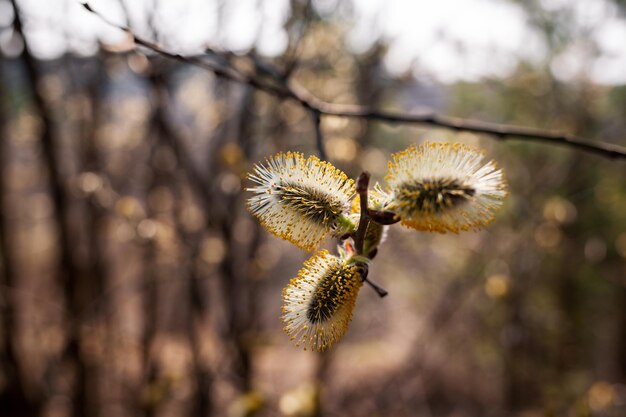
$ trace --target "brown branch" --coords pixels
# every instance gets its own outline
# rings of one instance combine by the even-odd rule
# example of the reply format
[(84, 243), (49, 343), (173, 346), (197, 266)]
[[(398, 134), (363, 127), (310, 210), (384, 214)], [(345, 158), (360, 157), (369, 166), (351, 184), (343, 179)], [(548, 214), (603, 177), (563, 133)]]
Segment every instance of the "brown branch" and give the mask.
[(608, 143), (600, 142), (593, 143), (583, 138), (559, 132), (527, 127), (492, 123), (437, 114), (431, 111), (420, 114), (411, 114), (381, 111), (372, 109), (367, 106), (328, 103), (319, 99), (291, 80), (290, 89), (301, 104), (306, 107), (315, 109), (324, 115), (375, 120), (389, 123), (430, 125), (453, 130), (486, 134), (501, 140), (516, 138), (531, 141), (545, 142), (574, 148), (587, 152), (614, 159), (626, 159), (626, 147)]
[(358, 255), (364, 255), (363, 251), (364, 249), (364, 242), (367, 228), (369, 224), (370, 220), (368, 205), (368, 191), (370, 176), (369, 172), (362, 172), (358, 178), (356, 184), (356, 190), (359, 196), (360, 204), (360, 217), (358, 227), (354, 237), (356, 251)]
[[(428, 125), (458, 131), (464, 131), (485, 134), (500, 140), (513, 139), (542, 142), (564, 146), (613, 159), (626, 159), (626, 147), (603, 142), (593, 142), (577, 136), (555, 131), (503, 124), (499, 124), (459, 118), (430, 112), (415, 114), (382, 111), (365, 106), (337, 104), (323, 101), (294, 81), (272, 71), (264, 71), (274, 75), (277, 85), (263, 81), (253, 75), (246, 74), (232, 67), (224, 68), (194, 56), (185, 56), (165, 50), (160, 46), (136, 35), (127, 27), (113, 23), (94, 10), (88, 3), (82, 3), (86, 10), (97, 15), (107, 23), (128, 33), (136, 44), (143, 46), (159, 54), (178, 61), (197, 66), (212, 72), (217, 76), (236, 82), (246, 84), (279, 98), (296, 100), (302, 107), (315, 111), (322, 116), (333, 116), (373, 120), (390, 123)], [(258, 68), (260, 64), (257, 56), (250, 58)], [(268, 68), (269, 64), (263, 63), (263, 67)], [(212, 49), (207, 49), (207, 53), (212, 53)]]

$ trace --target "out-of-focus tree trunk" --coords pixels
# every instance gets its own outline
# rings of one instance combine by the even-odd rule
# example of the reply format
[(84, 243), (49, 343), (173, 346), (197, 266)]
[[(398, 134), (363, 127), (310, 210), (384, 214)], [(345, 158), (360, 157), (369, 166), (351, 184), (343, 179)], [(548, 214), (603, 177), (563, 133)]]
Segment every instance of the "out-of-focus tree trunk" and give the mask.
[(6, 169), (6, 163), (10, 149), (7, 125), (8, 117), (5, 103), (8, 98), (4, 88), (5, 84), (2, 61), (0, 64), (0, 259), (0, 310), (2, 339), (0, 343), (0, 368), (3, 374), (4, 383), (0, 389), (0, 415), (7, 416), (16, 415), (35, 416), (39, 415), (42, 404), (40, 393), (29, 392), (25, 384), (21, 363), (16, 346), (18, 342), (18, 323), (17, 319), (18, 307), (15, 295), (17, 280), (17, 270), (11, 250), (11, 244), (10, 231), (8, 230), (7, 207), (5, 203)]
[[(143, 320), (142, 353), (144, 376), (142, 394), (139, 398), (142, 404), (144, 416), (151, 417), (157, 414), (158, 408), (163, 399), (156, 387), (159, 370), (153, 356), (153, 346), (159, 330), (157, 321), (158, 317), (159, 296), (158, 283), (159, 279), (158, 256), (158, 250), (156, 240), (150, 237), (145, 243), (144, 251), (142, 287), (143, 295)], [(146, 138), (149, 148), (149, 159), (148, 163), (151, 171), (147, 177), (146, 192), (146, 197), (157, 187), (165, 183), (165, 174), (159, 165), (157, 155), (161, 145), (158, 140), (161, 134), (160, 124), (162, 115), (159, 110), (158, 100), (153, 106), (152, 113), (148, 121), (149, 127), (146, 133)], [(152, 221), (154, 217), (154, 212), (148, 204), (146, 214), (147, 221)], [(153, 97), (157, 97), (155, 86), (151, 83), (151, 92)]]
[[(232, 347), (232, 353), (231, 357), (233, 369), (234, 384), (240, 392), (245, 393), (251, 389), (251, 377), (250, 342), (248, 330), (251, 324), (250, 309), (250, 281), (244, 270), (247, 265), (245, 249), (241, 247), (234, 237), (234, 228), (238, 219), (240, 195), (238, 192), (229, 194), (221, 192), (220, 200), (222, 201), (220, 217), (220, 230), (227, 248), (226, 255), (220, 264), (220, 276), (224, 293), (225, 310), (228, 324), (225, 329), (225, 333)], [(246, 87), (238, 110), (239, 112), (231, 127), (235, 130), (235, 146), (241, 149), (243, 143), (251, 133), (251, 128), (253, 124), (253, 117), (251, 112), (254, 107), (254, 92)], [(217, 153), (213, 156), (215, 166), (220, 166), (220, 153), (228, 143), (228, 136), (224, 135)]]
[[(186, 274), (188, 291), (185, 298), (188, 302), (188, 309), (186, 321), (186, 330), (192, 356), (192, 372), (195, 383), (195, 389), (193, 393), (190, 415), (197, 417), (204, 417), (208, 415), (212, 407), (211, 400), (212, 376), (201, 356), (201, 341), (198, 336), (198, 326), (202, 326), (207, 309), (204, 291), (200, 283), (200, 278), (196, 259), (199, 254), (202, 237), (202, 233), (206, 227), (206, 223), (199, 233), (191, 234), (186, 232), (179, 219), (180, 207), (176, 207), (174, 216), (178, 233), (180, 238), (186, 246), (189, 253), (184, 270)], [(204, 207), (209, 207), (208, 195), (203, 182), (184, 146), (184, 139), (177, 133), (176, 126), (172, 125), (168, 109), (169, 105), (167, 86), (167, 81), (162, 73), (153, 72), (149, 78), (151, 87), (153, 89), (155, 121), (159, 137), (165, 146), (171, 149), (178, 165), (192, 185), (192, 189), (198, 194), (199, 200)], [(177, 201), (182, 201), (182, 197), (174, 178), (170, 178), (170, 187)]]
[(73, 257), (72, 232), (69, 218), (70, 196), (67, 192), (64, 185), (61, 170), (61, 163), (58, 153), (59, 139), (55, 132), (55, 123), (53, 117), (53, 110), (49, 105), (43, 92), (43, 74), (31, 51), (28, 39), (24, 37), (21, 12), (15, 0), (10, 0), (15, 12), (14, 24), (15, 32), (21, 36), (24, 42), (22, 56), (31, 93), (35, 112), (41, 119), (40, 141), (43, 152), (44, 164), (48, 172), (50, 189), (53, 205), (53, 220), (58, 231), (59, 241), (60, 267), (59, 277), (65, 300), (66, 338), (60, 363), (60, 367), (67, 363), (73, 371), (73, 382), (71, 407), (73, 416), (89, 415), (85, 362), (81, 356), (81, 331), (80, 320), (85, 302), (80, 287), (80, 270)]
[[(99, 66), (89, 83), (85, 98), (88, 102), (81, 116), (79, 157), (83, 174), (92, 176), (83, 178), (84, 182), (100, 180), (100, 185), (94, 190), (89, 189), (90, 184), (84, 184), (81, 192), (86, 193), (83, 208), (85, 215), (85, 226), (80, 240), (85, 246), (82, 276), (83, 297), (90, 302), (82, 312), (82, 317), (75, 318), (90, 331), (83, 337), (96, 339), (105, 344), (109, 343), (109, 321), (110, 315), (109, 302), (106, 292), (108, 284), (108, 263), (104, 241), (104, 233), (107, 223), (107, 211), (98, 200), (97, 196), (104, 181), (103, 172), (97, 145), (97, 133), (101, 122), (103, 97), (102, 91), (106, 77), (105, 68)], [(102, 408), (102, 398), (101, 387), (103, 371), (100, 363), (106, 360), (107, 348), (85, 355), (81, 359), (85, 361), (85, 386), (90, 411)], [(106, 54), (101, 54), (100, 58), (106, 62)]]

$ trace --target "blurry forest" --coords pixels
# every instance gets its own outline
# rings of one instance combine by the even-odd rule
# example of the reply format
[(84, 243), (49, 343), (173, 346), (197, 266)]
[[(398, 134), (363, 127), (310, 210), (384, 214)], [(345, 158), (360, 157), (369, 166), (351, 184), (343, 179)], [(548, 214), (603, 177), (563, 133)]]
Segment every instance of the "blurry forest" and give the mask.
[[(594, 46), (588, 32), (567, 18), (568, 2), (558, 9), (544, 7), (541, 1), (515, 1), (547, 47), (542, 62), (519, 60), (508, 76), (440, 84), (434, 74), (390, 74), (383, 63), (389, 39), (377, 39), (366, 51), (354, 52), (346, 46), (350, 6), (335, 14), (340, 2), (291, 0), (285, 26), (287, 45), (279, 56), (265, 57), (253, 49), (235, 54), (215, 47), (191, 58), (209, 64), (214, 71), (154, 52), (129, 39), (116, 44), (100, 43), (91, 55), (68, 52), (56, 59), (39, 59), (30, 49), (28, 30), (43, 22), (28, 17), (33, 1), (2, 0), (0, 82), (0, 416), (392, 416), (455, 417), (626, 416), (626, 162), (548, 143), (514, 140), (433, 126), (321, 115), (295, 101), (263, 92), (251, 82), (234, 82), (220, 75), (220, 68), (272, 85), (291, 78), (323, 100), (410, 113), (426, 109), (457, 117), (567, 132), (586, 138), (626, 146), (626, 86), (595, 84), (584, 70), (567, 82), (554, 77), (553, 62), (572, 44), (583, 45), (592, 63)], [(347, 337), (325, 354), (302, 351), (291, 344), (280, 323), (280, 292), (308, 256), (265, 232), (245, 208), (245, 177), (252, 164), (278, 151), (324, 152), (327, 159), (354, 178), (364, 169), (381, 181), (390, 154), (427, 139), (468, 143), (481, 147), (505, 169), (511, 192), (504, 210), (485, 232), (435, 236), (394, 227), (369, 275), (391, 293), (384, 299), (363, 287)], [(158, 18), (139, 33), (157, 44), (168, 44)], [(626, 4), (608, 0), (622, 19)], [(130, 16), (117, 24), (132, 28), (136, 24)]]

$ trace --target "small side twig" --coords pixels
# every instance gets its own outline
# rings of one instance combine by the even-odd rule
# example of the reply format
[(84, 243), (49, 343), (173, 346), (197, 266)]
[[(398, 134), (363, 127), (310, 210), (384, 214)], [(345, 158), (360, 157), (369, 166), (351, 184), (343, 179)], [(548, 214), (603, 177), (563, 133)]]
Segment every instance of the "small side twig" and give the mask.
[(381, 211), (369, 209), (368, 213), (371, 220), (379, 224), (384, 225), (391, 225), (399, 222), (400, 220), (399, 216), (395, 212), (386, 210), (387, 211)]
[(366, 278), (364, 281), (378, 294), (380, 298), (383, 298), (388, 295), (388, 291), (383, 288), (377, 284)]

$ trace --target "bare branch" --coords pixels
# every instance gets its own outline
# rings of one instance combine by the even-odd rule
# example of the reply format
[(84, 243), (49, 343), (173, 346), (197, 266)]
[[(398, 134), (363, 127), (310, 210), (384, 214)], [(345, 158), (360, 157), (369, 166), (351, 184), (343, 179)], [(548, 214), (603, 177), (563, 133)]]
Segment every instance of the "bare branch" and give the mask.
[[(153, 42), (134, 34), (129, 27), (115, 23), (106, 18), (90, 6), (89, 3), (82, 3), (83, 7), (90, 12), (96, 15), (106, 23), (119, 29), (129, 34), (132, 38), (135, 44), (139, 45), (168, 58), (196, 66), (211, 72), (215, 74), (216, 76), (240, 83), (247, 84), (257, 89), (278, 97), (285, 98), (291, 94), (288, 91), (270, 84), (263, 83), (255, 77), (244, 74), (232, 67), (225, 68), (196, 56), (185, 56), (165, 49)], [(213, 53), (212, 49), (206, 47), (206, 53)], [(219, 57), (223, 62), (225, 54), (221, 54)]]
[(298, 101), (305, 107), (316, 109), (323, 115), (376, 120), (390, 123), (430, 125), (453, 130), (480, 133), (492, 136), (500, 140), (515, 139), (544, 142), (571, 147), (587, 152), (614, 159), (626, 159), (626, 147), (602, 142), (591, 142), (583, 138), (559, 132), (550, 131), (534, 128), (484, 122), (475, 120), (464, 119), (443, 115), (439, 115), (433, 112), (425, 112), (421, 114), (413, 114), (379, 111), (365, 106), (328, 103), (319, 99), (291, 80), (290, 85), (290, 91), (296, 95)]
[[(195, 56), (186, 56), (166, 50), (157, 44), (136, 35), (127, 27), (111, 22), (96, 11), (87, 3), (82, 3), (86, 10), (97, 15), (107, 23), (120, 29), (131, 35), (135, 43), (166, 57), (200, 67), (218, 76), (236, 82), (246, 84), (279, 98), (296, 100), (303, 108), (315, 111), (320, 115), (367, 119), (390, 123), (428, 125), (452, 130), (479, 133), (492, 136), (499, 140), (516, 139), (541, 142), (564, 146), (613, 159), (626, 159), (626, 147), (598, 141), (593, 142), (577, 136), (555, 131), (511, 125), (491, 123), (442, 115), (430, 111), (419, 114), (380, 111), (366, 106), (337, 104), (323, 101), (291, 79), (289, 79), (275, 70), (266, 70), (272, 66), (261, 62), (257, 56), (248, 56), (257, 68), (265, 68), (264, 73), (272, 75), (276, 84), (264, 81), (253, 75), (243, 73), (232, 66), (222, 67)], [(207, 49), (206, 53), (214, 53), (212, 49)], [(223, 58), (224, 53), (214, 55)]]

